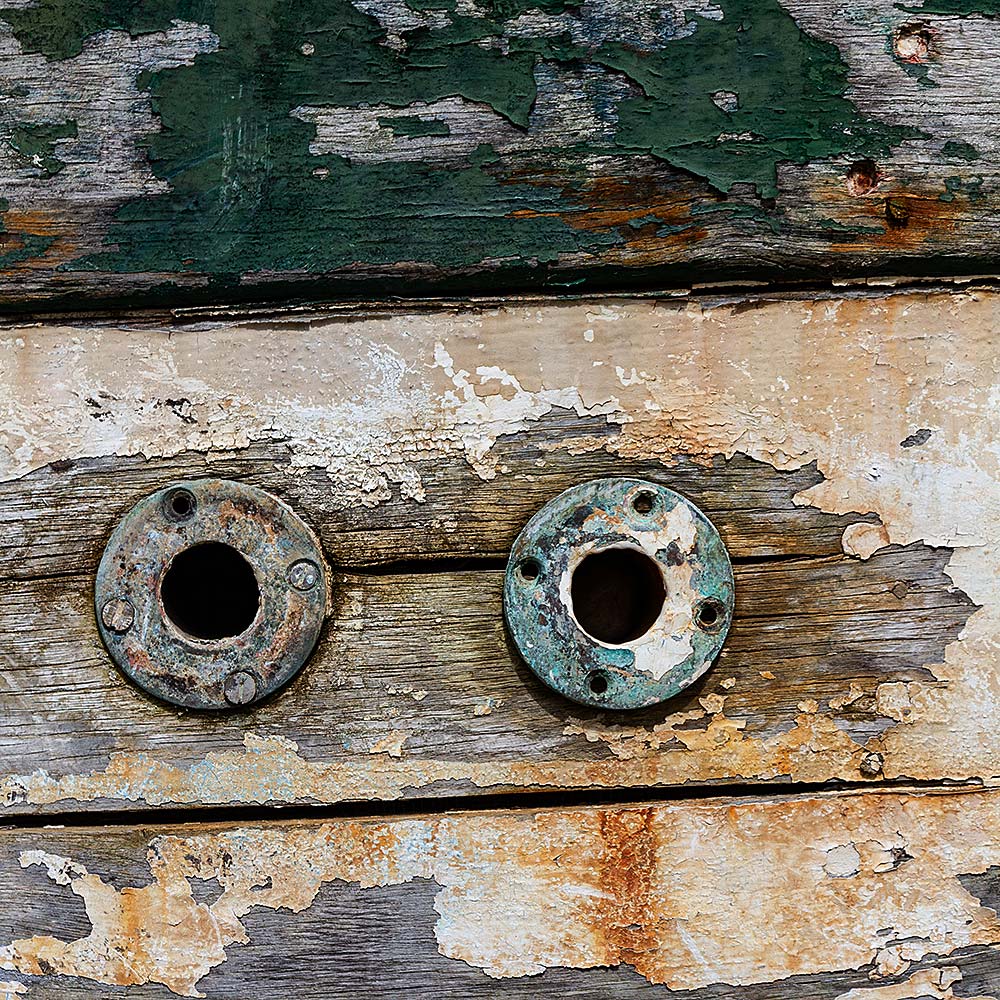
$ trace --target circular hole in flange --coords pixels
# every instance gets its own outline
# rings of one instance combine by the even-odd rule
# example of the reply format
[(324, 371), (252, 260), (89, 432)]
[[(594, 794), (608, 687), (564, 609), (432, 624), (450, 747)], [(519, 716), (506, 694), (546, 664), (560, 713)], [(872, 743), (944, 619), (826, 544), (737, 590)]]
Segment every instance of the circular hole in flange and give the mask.
[(705, 631), (714, 631), (721, 625), (724, 613), (724, 608), (721, 602), (712, 598), (701, 601), (696, 610), (695, 619), (698, 626)]
[(243, 556), (231, 546), (217, 542), (206, 542), (185, 549), (174, 558), (163, 577), (160, 587), (160, 595), (165, 613), (177, 629), (193, 638), (203, 640), (218, 640), (237, 636), (246, 631), (254, 621), (260, 607), (260, 591), (253, 569)]
[(637, 513), (645, 515), (652, 511), (655, 501), (654, 495), (649, 490), (642, 490), (634, 496), (631, 503), (633, 508)]
[(635, 548), (613, 547), (589, 554), (584, 558), (574, 571), (571, 584), (571, 597), (574, 616), (582, 629), (593, 638), (606, 644), (617, 645), (633, 641), (648, 632), (660, 614), (666, 595), (662, 573), (654, 560)]
[(163, 511), (168, 520), (178, 522), (187, 520), (194, 514), (196, 506), (195, 496), (187, 489), (179, 488), (168, 493), (163, 502)]
[(588, 685), (591, 692), (596, 695), (602, 695), (607, 692), (609, 684), (607, 675), (601, 671), (593, 671), (588, 678)]
[(532, 557), (524, 560), (519, 564), (518, 569), (521, 576), (524, 580), (530, 582), (536, 580), (541, 571), (540, 563)]

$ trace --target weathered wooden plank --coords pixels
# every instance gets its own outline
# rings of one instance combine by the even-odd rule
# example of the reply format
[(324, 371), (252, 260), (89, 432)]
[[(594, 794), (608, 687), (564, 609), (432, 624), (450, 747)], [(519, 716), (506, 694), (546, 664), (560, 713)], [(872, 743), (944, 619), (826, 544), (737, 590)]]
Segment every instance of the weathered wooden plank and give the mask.
[(418, 997), (678, 997), (682, 1000), (884, 1000), (981, 998), (1000, 995), (998, 896), (1000, 805), (996, 791), (905, 794), (871, 791), (860, 794), (400, 818), (202, 826), (6, 830), (0, 833), (0, 897), (19, 904), (0, 910), (0, 968), (14, 997), (165, 997), (173, 994), (215, 997), (381, 997), (403, 991)]
[(439, 559), (506, 560), (514, 538), (532, 514), (565, 488), (601, 476), (633, 476), (661, 481), (698, 504), (718, 528), (735, 560), (841, 554), (842, 536), (848, 525), (877, 520), (872, 514), (829, 515), (797, 503), (795, 497), (823, 481), (813, 465), (783, 472), (740, 455), (707, 463), (681, 458), (667, 467), (659, 460), (624, 458), (607, 450), (572, 453), (574, 441), (596, 435), (612, 446), (615, 432), (602, 418), (580, 417), (571, 411), (558, 410), (531, 423), (514, 436), (498, 439), (491, 458), (508, 470), (500, 479), (485, 479), (461, 456), (413, 459), (412, 472), (420, 484), (421, 502), (395, 490), (373, 506), (345, 507), (341, 490), (324, 470), (295, 468), (295, 454), (284, 444), (257, 444), (220, 457), (190, 450), (167, 459), (107, 458), (55, 463), (19, 479), (0, 482), (0, 517), (8, 528), (0, 537), (0, 579), (61, 575), (96, 565), (111, 530), (136, 502), (172, 481), (210, 476), (248, 482), (284, 499), (314, 526), (336, 566), (366, 568)]
[(877, 753), (885, 729), (893, 724), (883, 694), (912, 682), (930, 681), (948, 643), (955, 640), (973, 608), (941, 572), (948, 553), (917, 545), (878, 554), (865, 564), (845, 556), (737, 566), (738, 605), (734, 627), (714, 670), (666, 705), (618, 716), (574, 705), (540, 684), (506, 643), (501, 610), (502, 571), (488, 570), (366, 577), (340, 576), (334, 582), (334, 615), (310, 664), (285, 692), (248, 714), (179, 713), (142, 695), (110, 665), (94, 624), (91, 580), (77, 575), (0, 585), (0, 631), (5, 637), (5, 713), (0, 729), (0, 787), (9, 808), (51, 811), (79, 806), (111, 808), (132, 802), (150, 805), (386, 799), (416, 795), (452, 795), (518, 787), (616, 787), (743, 779), (860, 780), (865, 748)]
[(997, 260), (998, 110), (993, 95), (1000, 43), (996, 1), (919, 0), (909, 5), (880, 0), (850, 14), (829, 0), (704, 0), (687, 6), (618, 0), (434, 3), (387, 0), (313, 0), (293, 6), (274, 0), (164, 0), (140, 6), (84, 0), (9, 0), (0, 11), (0, 70), (9, 96), (0, 112), (1, 294), (6, 304), (124, 297), (162, 303), (285, 295), (464, 288), (613, 286), (882, 273), (982, 273)]
[[(1000, 670), (997, 582), (998, 494), (995, 295), (982, 293), (801, 300), (667, 303), (602, 301), (377, 314), (365, 317), (305, 316), (7, 327), (0, 405), (7, 449), (1, 452), (5, 682), (2, 740), (8, 797), (21, 809), (59, 809), (72, 802), (91, 804), (337, 799), (521, 787), (641, 786), (692, 781), (857, 778), (865, 750), (883, 754), (885, 776), (990, 780), (996, 773), (1000, 721), (993, 696)], [(136, 498), (176, 478), (209, 470), (272, 488), (318, 528), (343, 588), (314, 662), (275, 703), (219, 720), (176, 715), (135, 693), (111, 667), (94, 632), (88, 582), (108, 530)], [(560, 702), (518, 666), (504, 644), (498, 597), (499, 563), (511, 538), (537, 507), (575, 480), (619, 472), (649, 475), (690, 495), (716, 519), (737, 560), (739, 621), (720, 663), (690, 695), (643, 716), (602, 718)], [(433, 562), (472, 553), (488, 557), (473, 564)]]

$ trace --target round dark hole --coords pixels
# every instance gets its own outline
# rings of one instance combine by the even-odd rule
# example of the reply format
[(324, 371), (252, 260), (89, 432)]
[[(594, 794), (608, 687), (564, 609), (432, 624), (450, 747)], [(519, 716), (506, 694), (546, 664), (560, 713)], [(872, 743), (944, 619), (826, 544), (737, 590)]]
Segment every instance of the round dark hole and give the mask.
[(529, 558), (521, 562), (519, 566), (519, 572), (522, 578), (527, 581), (534, 581), (539, 576), (541, 569), (539, 562), (535, 559)]
[(666, 597), (663, 577), (655, 561), (640, 551), (629, 548), (609, 548), (587, 555), (575, 570), (571, 584), (571, 596), (574, 616), (581, 627), (588, 635), (601, 642), (617, 645), (639, 638), (649, 630), (659, 615)]
[(602, 672), (596, 671), (591, 673), (588, 679), (589, 688), (592, 693), (596, 695), (602, 695), (608, 690), (608, 677)]
[(644, 514), (650, 513), (654, 505), (654, 498), (653, 494), (647, 491), (641, 491), (632, 499), (632, 507), (637, 513)]
[(160, 592), (165, 614), (179, 630), (196, 639), (215, 640), (236, 636), (246, 631), (255, 619), (260, 605), (260, 592), (253, 569), (237, 550), (223, 543), (208, 542), (193, 546), (181, 552), (174, 558), (162, 579)]
[(718, 626), (722, 620), (723, 610), (721, 603), (713, 599), (709, 599), (700, 603), (697, 609), (696, 616), (697, 625), (707, 631), (712, 630)]
[(192, 516), (196, 507), (196, 501), (194, 495), (186, 489), (178, 489), (169, 493), (164, 501), (164, 512), (169, 520), (177, 522), (186, 520)]

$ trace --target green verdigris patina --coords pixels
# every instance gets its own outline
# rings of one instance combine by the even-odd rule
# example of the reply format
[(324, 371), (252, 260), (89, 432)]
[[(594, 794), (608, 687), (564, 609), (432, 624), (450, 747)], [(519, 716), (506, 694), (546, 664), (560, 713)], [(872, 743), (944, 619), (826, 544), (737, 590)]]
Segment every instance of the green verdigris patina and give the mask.
[(512, 546), (504, 587), (504, 614), (508, 631), (525, 662), (543, 682), (574, 701), (603, 709), (634, 709), (648, 706), (676, 695), (707, 671), (719, 654), (732, 620), (735, 582), (727, 550), (714, 526), (690, 501), (661, 485), (636, 479), (618, 478), (589, 481), (562, 492), (531, 518)]

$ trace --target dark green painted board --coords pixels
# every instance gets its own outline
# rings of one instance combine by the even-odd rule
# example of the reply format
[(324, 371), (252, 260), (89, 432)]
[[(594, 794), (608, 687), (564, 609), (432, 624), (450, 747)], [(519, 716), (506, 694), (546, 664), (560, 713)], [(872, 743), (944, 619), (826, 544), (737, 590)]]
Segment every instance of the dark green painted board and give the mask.
[(42, 300), (78, 306), (80, 299), (170, 303), (295, 295), (379, 294), (542, 287), (562, 289), (876, 273), (959, 272), (989, 267), (1000, 244), (996, 225), (998, 108), (992, 98), (997, 27), (992, 6), (940, 0), (924, 15), (886, 1), (845, 16), (831, 0), (700, 0), (692, 5), (616, 0), (158, 0), (9, 0), (0, 7), (0, 265), (0, 297), (9, 306)]

